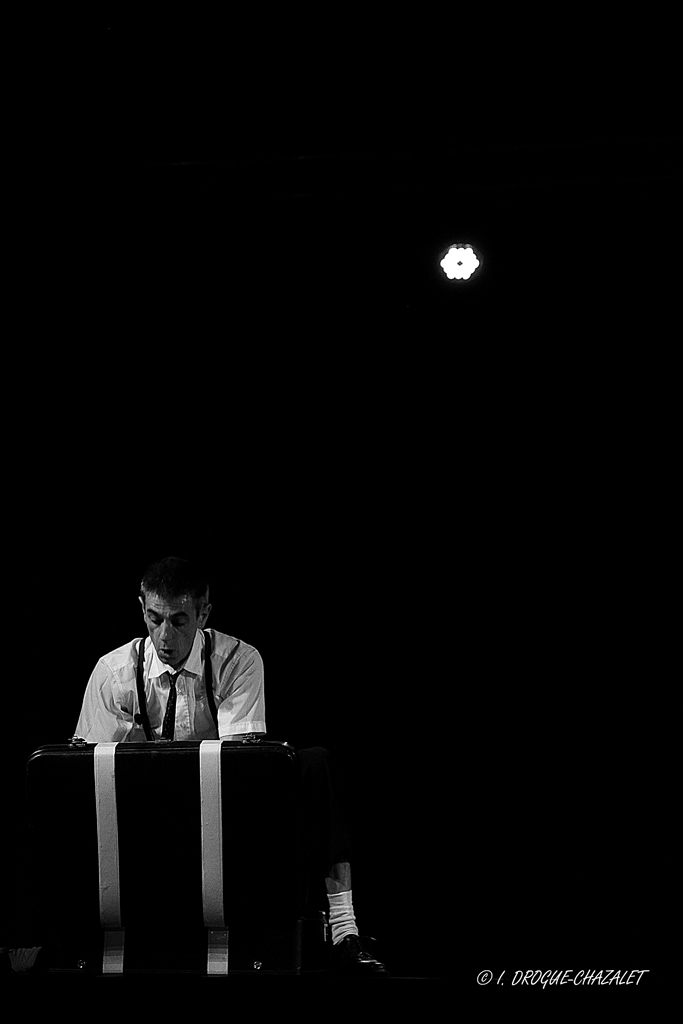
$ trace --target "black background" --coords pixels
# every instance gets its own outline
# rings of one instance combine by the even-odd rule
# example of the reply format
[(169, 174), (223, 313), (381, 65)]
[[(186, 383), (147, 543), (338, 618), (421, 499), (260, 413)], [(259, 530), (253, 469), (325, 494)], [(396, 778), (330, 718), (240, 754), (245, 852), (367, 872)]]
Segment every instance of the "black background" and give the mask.
[[(655, 863), (667, 861), (660, 808), (666, 785), (665, 746), (652, 750), (672, 680), (666, 657), (673, 480), (671, 442), (680, 168), (664, 27), (599, 25), (577, 13), (550, 25), (518, 11), (512, 24), (413, 20), (287, 16), (284, 22), (140, 26), (113, 20), (87, 54), (37, 91), (35, 161), (24, 160), (18, 206), (15, 355), (6, 402), (6, 635), (12, 695), (5, 708), (9, 837), (19, 832), (23, 764), (31, 749), (72, 735), (89, 675), (99, 656), (141, 634), (137, 583), (148, 562), (168, 554), (204, 559), (211, 574), (213, 626), (255, 645), (264, 658), (269, 735), (333, 749), (346, 769), (351, 823), (358, 840), (353, 895), (361, 931), (377, 935), (397, 972), (434, 974), (453, 970), (455, 942), (475, 961), (545, 953), (582, 958), (659, 954)], [(477, 246), (484, 263), (469, 283), (445, 282), (437, 265), (447, 246), (461, 240)], [(21, 843), (4, 844), (9, 930), (22, 928)]]

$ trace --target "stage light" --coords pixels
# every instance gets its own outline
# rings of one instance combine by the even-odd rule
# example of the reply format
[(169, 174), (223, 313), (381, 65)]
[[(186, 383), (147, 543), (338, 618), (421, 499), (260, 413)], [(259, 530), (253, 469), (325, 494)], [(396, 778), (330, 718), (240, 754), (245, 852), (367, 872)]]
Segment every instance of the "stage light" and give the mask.
[(451, 280), (467, 281), (482, 263), (471, 245), (455, 244), (449, 248), (446, 254), (439, 263), (447, 277)]

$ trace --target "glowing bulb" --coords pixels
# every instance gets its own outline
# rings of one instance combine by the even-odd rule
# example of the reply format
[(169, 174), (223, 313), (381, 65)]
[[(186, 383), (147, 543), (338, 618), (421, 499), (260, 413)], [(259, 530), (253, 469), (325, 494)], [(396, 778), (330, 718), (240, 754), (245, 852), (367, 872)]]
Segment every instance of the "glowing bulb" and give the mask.
[(471, 246), (455, 245), (450, 247), (440, 264), (446, 275), (450, 280), (467, 280), (481, 264)]

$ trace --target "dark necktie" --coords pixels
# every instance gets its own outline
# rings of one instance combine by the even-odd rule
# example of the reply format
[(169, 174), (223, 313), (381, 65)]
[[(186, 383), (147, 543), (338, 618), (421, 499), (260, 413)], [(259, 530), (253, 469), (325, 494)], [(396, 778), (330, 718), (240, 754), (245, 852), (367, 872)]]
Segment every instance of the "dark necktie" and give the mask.
[(162, 739), (173, 740), (174, 736), (175, 722), (175, 716), (177, 692), (176, 687), (176, 677), (170, 677), (170, 684), (171, 687), (169, 695), (165, 714), (162, 727)]

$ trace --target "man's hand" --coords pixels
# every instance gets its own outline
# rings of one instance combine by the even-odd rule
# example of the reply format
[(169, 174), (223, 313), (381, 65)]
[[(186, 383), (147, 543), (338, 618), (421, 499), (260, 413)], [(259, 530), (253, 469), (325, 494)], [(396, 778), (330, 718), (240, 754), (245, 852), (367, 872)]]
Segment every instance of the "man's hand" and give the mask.
[(8, 949), (8, 953), (12, 969), (15, 973), (28, 973), (35, 964), (38, 954), (43, 947), (33, 947), (29, 948)]

